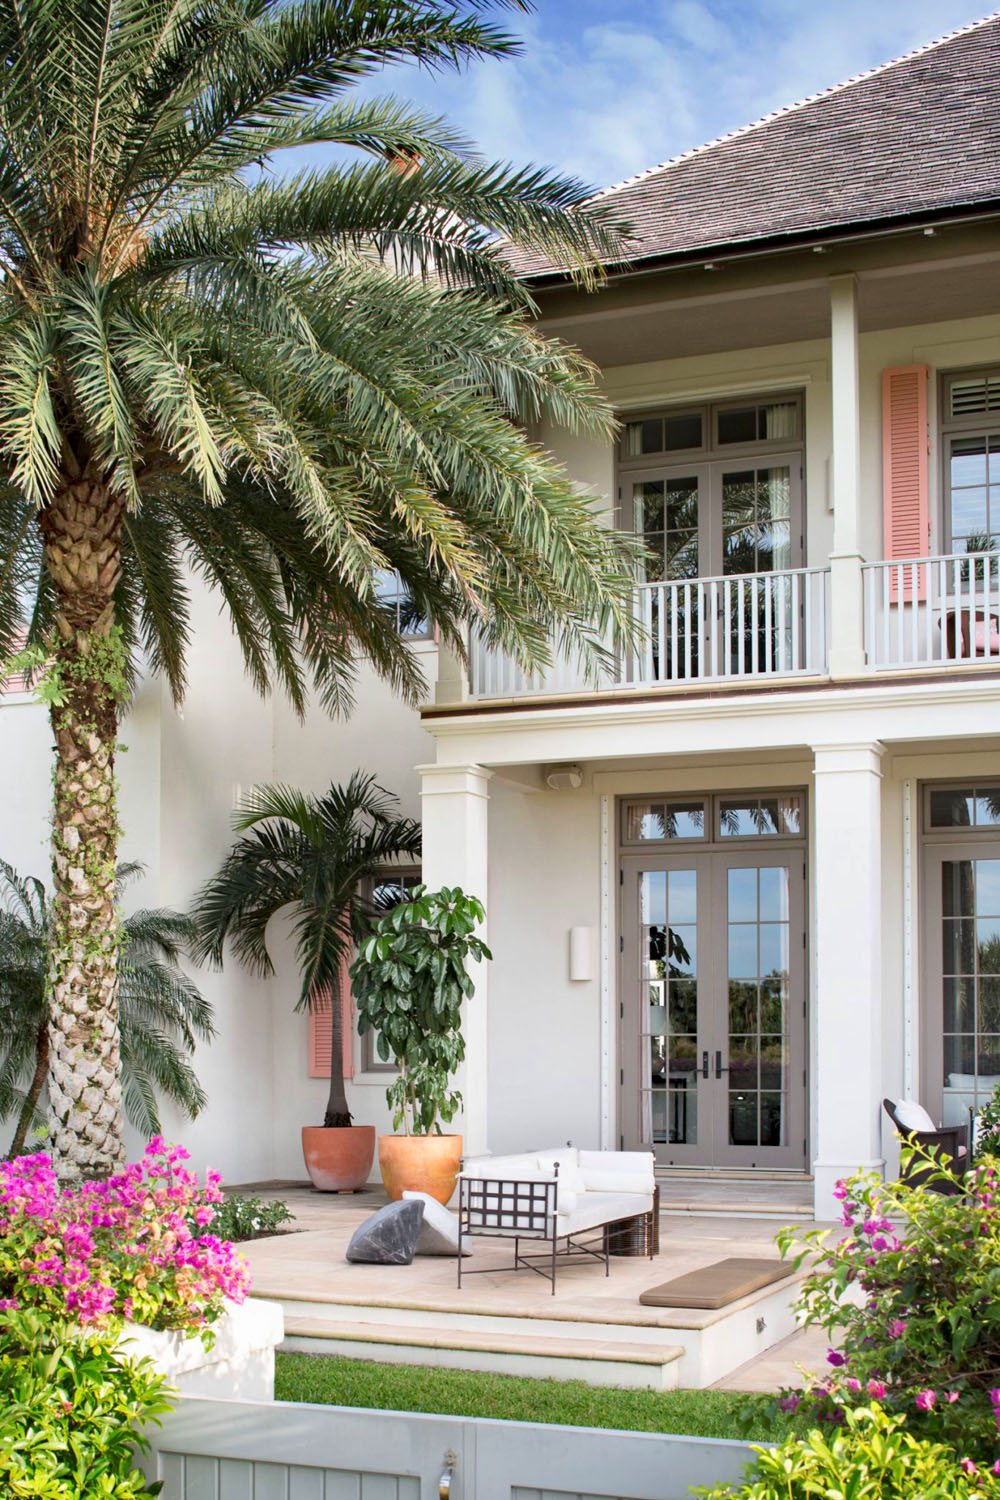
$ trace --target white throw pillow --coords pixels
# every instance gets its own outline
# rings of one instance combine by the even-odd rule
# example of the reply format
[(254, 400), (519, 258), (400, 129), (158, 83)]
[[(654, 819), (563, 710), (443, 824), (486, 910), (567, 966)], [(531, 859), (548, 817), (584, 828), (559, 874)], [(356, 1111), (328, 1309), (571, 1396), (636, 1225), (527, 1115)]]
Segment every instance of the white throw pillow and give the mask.
[[(458, 1218), (436, 1199), (424, 1192), (407, 1190), (402, 1193), (403, 1200), (414, 1200), (422, 1202), (424, 1211), (416, 1249), (416, 1255), (441, 1256), (458, 1256)], [(468, 1255), (472, 1252), (463, 1248), (463, 1255)]]
[(569, 1148), (555, 1149), (541, 1153), (537, 1159), (539, 1170), (545, 1174), (551, 1174), (557, 1164), (559, 1169), (557, 1180), (557, 1213), (562, 1214), (573, 1213), (578, 1205), (579, 1196), (585, 1191), (583, 1178), (577, 1162), (577, 1153), (575, 1148)]
[(903, 1130), (911, 1132), (934, 1132), (937, 1128), (935, 1122), (926, 1110), (918, 1102), (908, 1099), (904, 1099), (897, 1102), (894, 1107), (897, 1120)]

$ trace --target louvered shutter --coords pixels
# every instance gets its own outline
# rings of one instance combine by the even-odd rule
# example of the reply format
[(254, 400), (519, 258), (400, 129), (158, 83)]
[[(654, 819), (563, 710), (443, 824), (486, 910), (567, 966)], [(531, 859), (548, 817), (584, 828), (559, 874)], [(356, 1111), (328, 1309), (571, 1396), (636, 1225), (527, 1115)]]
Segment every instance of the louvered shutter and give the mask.
[[(927, 556), (930, 547), (928, 427), (928, 387), (929, 367), (925, 364), (885, 368), (883, 372), (883, 500), (885, 560), (892, 560)], [(926, 582), (923, 568), (916, 583), (918, 597), (924, 597)], [(904, 580), (905, 593), (910, 597), (914, 580), (907, 576)], [(893, 600), (897, 590), (897, 578), (894, 573), (891, 578)]]
[[(331, 1065), (332, 1025), (331, 997), (328, 989), (323, 989), (308, 1012), (308, 1077), (329, 1078)], [(350, 1078), (354, 1076), (353, 1057), (353, 1007), (350, 990), (349, 961), (346, 957), (342, 960), (340, 980), (343, 1044), (342, 1064), (344, 1076)]]

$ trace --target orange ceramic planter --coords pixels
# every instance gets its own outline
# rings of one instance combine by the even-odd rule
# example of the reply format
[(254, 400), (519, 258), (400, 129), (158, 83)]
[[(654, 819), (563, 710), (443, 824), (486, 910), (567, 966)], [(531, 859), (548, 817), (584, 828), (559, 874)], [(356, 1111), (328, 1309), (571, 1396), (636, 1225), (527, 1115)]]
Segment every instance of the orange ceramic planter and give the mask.
[(384, 1185), (391, 1201), (400, 1199), (404, 1191), (423, 1191), (446, 1205), (454, 1191), (462, 1154), (462, 1135), (444, 1135), (418, 1136), (380, 1136), (378, 1144), (379, 1165)]
[(320, 1191), (339, 1192), (359, 1190), (367, 1181), (375, 1151), (375, 1126), (349, 1126), (345, 1127), (302, 1127), (302, 1146), (305, 1165), (314, 1187)]

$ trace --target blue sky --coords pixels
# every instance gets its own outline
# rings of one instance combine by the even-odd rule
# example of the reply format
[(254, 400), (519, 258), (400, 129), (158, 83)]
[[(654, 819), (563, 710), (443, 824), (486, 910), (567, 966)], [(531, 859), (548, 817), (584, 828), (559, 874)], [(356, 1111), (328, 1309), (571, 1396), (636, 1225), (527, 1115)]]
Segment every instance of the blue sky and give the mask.
[[(489, 158), (544, 163), (603, 187), (777, 108), (914, 48), (987, 13), (988, 0), (756, 0), (538, 0), (533, 16), (497, 11), (501, 22), (524, 38), (522, 57), (474, 65), (464, 76), (428, 76), (409, 68), (383, 74), (365, 93), (394, 92), (447, 117), (466, 132)], [(315, 165), (323, 156), (309, 153)]]

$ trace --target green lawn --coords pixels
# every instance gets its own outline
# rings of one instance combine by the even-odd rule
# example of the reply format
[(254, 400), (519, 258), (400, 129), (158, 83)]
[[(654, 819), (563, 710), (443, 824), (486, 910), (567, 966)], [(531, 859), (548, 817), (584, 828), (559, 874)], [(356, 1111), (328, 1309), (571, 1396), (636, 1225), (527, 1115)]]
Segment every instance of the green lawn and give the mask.
[(656, 1392), (595, 1388), (578, 1381), (561, 1382), (421, 1366), (392, 1365), (326, 1356), (277, 1354), (276, 1399), (369, 1408), (469, 1416), (714, 1437), (747, 1437), (751, 1440), (778, 1440), (790, 1430), (790, 1424), (768, 1412), (769, 1399), (716, 1391)]

